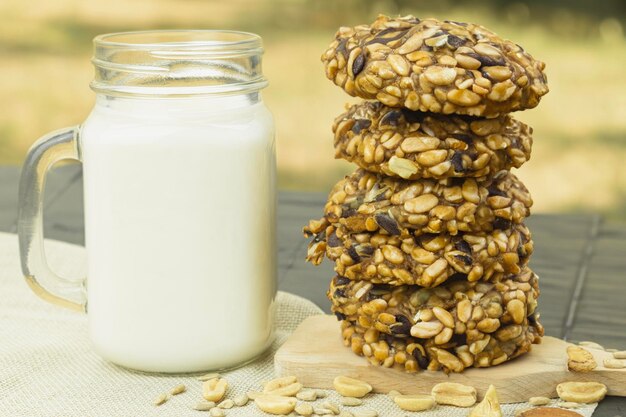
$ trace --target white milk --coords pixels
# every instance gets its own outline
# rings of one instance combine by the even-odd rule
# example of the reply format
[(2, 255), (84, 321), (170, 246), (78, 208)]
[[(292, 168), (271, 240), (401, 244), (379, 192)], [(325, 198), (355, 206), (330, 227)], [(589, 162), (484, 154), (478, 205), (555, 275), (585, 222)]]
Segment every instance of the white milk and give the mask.
[(88, 309), (91, 337), (96, 351), (105, 358), (123, 366), (146, 371), (181, 372), (208, 370), (233, 366), (255, 357), (267, 348), (273, 337), (272, 320), (276, 283), (275, 240), (275, 171), (273, 127), (270, 113), (255, 94), (223, 97), (172, 99), (113, 98), (99, 95), (94, 109), (81, 130), (80, 148), (84, 169), (86, 247), (88, 251)]

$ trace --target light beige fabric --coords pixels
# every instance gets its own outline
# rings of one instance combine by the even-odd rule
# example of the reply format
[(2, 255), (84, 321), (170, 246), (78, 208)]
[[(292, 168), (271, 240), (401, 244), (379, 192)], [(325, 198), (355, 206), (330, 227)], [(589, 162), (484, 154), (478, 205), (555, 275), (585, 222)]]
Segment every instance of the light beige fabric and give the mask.
[[(0, 233), (0, 417), (124, 417), (165, 416), (176, 417), (209, 415), (191, 409), (201, 398), (201, 383), (192, 376), (151, 375), (125, 370), (102, 360), (90, 350), (86, 317), (48, 304), (32, 295), (21, 277), (16, 235)], [(273, 377), (272, 354), (304, 318), (322, 312), (319, 308), (305, 299), (286, 293), (278, 293), (277, 339), (270, 352), (245, 367), (224, 374), (231, 386), (229, 397), (252, 390), (259, 390), (262, 382)], [(80, 277), (84, 271), (84, 248), (59, 242), (47, 241), (46, 246), (49, 262), (55, 271), (65, 276)], [(380, 416), (391, 417), (413, 415), (423, 417), (466, 417), (470, 410), (448, 407), (438, 407), (431, 412), (413, 413), (401, 412), (386, 395), (371, 395), (365, 398), (365, 407), (377, 410)], [(188, 386), (188, 391), (172, 398), (163, 405), (156, 407), (151, 403), (158, 396), (181, 382)], [(225, 410), (228, 417), (265, 415), (252, 402), (246, 406)], [(527, 404), (502, 406), (506, 416), (513, 416), (516, 409), (527, 408)], [(576, 410), (587, 417), (593, 413), (594, 405)], [(327, 399), (339, 403), (339, 398), (330, 391)], [(315, 405), (319, 407), (324, 400), (318, 400)], [(356, 411), (364, 407), (356, 407), (349, 410)]]

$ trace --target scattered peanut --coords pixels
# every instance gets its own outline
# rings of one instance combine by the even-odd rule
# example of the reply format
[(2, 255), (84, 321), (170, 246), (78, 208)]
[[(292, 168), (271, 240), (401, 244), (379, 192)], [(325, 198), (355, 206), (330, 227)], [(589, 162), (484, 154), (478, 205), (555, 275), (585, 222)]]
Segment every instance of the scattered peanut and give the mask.
[(354, 397), (359, 398), (363, 397), (367, 394), (372, 391), (371, 385), (357, 379), (351, 378), (344, 376), (339, 376), (334, 379), (333, 385), (336, 391), (341, 395), (347, 397)]
[(231, 399), (225, 399), (227, 400), (223, 400), (220, 404), (219, 402), (218, 407), (224, 409), (228, 409), (233, 408), (234, 404), (235, 405), (233, 400)]
[(246, 393), (239, 395), (238, 396), (234, 398), (233, 403), (234, 401), (234, 405), (239, 406), (239, 407), (244, 406), (248, 403), (249, 399), (249, 397)]
[(339, 407), (334, 402), (328, 401), (326, 401), (322, 403), (322, 407), (326, 409), (331, 411), (333, 415), (338, 415), (340, 411)]
[(172, 396), (180, 394), (186, 391), (186, 386), (183, 384), (179, 384), (170, 390), (170, 393)]
[(295, 398), (282, 396), (271, 394), (261, 394), (254, 400), (259, 409), (270, 414), (280, 415), (281, 414), (288, 414), (294, 411), (297, 402)]
[(301, 391), (296, 394), (296, 398), (303, 401), (314, 401), (316, 400), (318, 396), (316, 391), (314, 390), (305, 390)]
[(296, 376), (284, 376), (286, 377), (277, 378), (270, 381), (265, 384), (263, 391), (263, 393), (284, 396), (295, 396), (302, 388), (302, 384), (298, 382)]
[(568, 361), (567, 366), (570, 371), (581, 372), (588, 372), (596, 368), (597, 364), (594, 359), (592, 354), (583, 348), (578, 346), (569, 346), (567, 349)]
[(225, 417), (225, 413), (222, 408), (214, 407), (216, 408), (212, 408), (209, 413), (211, 417)]
[(435, 385), (432, 390), (431, 393), (437, 404), (452, 405), (462, 407), (470, 407), (476, 403), (477, 395), (475, 388), (473, 387), (457, 383), (444, 382)]
[(587, 347), (588, 348), (600, 350), (605, 350), (605, 348), (601, 345), (595, 342), (589, 341), (581, 341), (580, 343), (579, 341), (579, 346)]
[(340, 412), (339, 417), (354, 417), (354, 415), (353, 413), (345, 409)]
[(496, 388), (492, 385), (490, 385), (483, 399), (472, 411), (468, 417), (502, 417), (502, 413), (497, 394)]
[(327, 395), (326, 391), (322, 390), (315, 390), (317, 398), (325, 398)]
[(219, 402), (224, 396), (228, 387), (228, 384), (226, 380), (222, 378), (215, 378), (204, 382), (202, 386), (202, 392), (203, 398), (209, 401)]
[(626, 367), (626, 365), (622, 360), (616, 359), (606, 359), (602, 362), (605, 368), (618, 369), (622, 369)]
[(550, 403), (550, 398), (539, 396), (537, 397), (533, 397), (529, 398), (528, 403), (534, 406), (539, 406), (546, 405)]
[(247, 394), (248, 398), (252, 400), (255, 400), (258, 396), (263, 394), (262, 392), (256, 391), (249, 391)]
[(583, 403), (592, 403), (601, 401), (605, 396), (607, 392), (607, 387), (603, 384), (596, 382), (565, 382), (557, 385), (556, 390), (559, 397), (563, 400), (568, 402)]
[(572, 409), (579, 408), (580, 406), (580, 404), (575, 402), (561, 402), (563, 403), (559, 403), (558, 406), (564, 408), (568, 409)]
[(295, 407), (295, 411), (298, 415), (307, 417), (312, 415), (314, 410), (313, 411), (313, 406), (307, 403), (298, 403)]
[(169, 398), (168, 394), (167, 393), (163, 393), (156, 398), (153, 403), (156, 407), (157, 406), (164, 404)]
[(216, 406), (215, 402), (211, 401), (199, 401), (194, 407), (195, 410), (202, 411), (209, 411)]
[(393, 397), (394, 402), (398, 405), (400, 409), (407, 411), (422, 411), (427, 410), (433, 407), (435, 403), (435, 401), (433, 397), (429, 395), (404, 395), (400, 394)]
[(399, 391), (395, 390), (390, 390), (388, 394), (392, 399), (396, 396), (402, 394)]
[(612, 353), (615, 359), (626, 359), (626, 351), (616, 351)]
[(319, 415), (334, 415), (332, 411), (327, 409), (323, 407), (314, 407), (313, 410), (314, 414)]
[(351, 407), (358, 406), (362, 405), (363, 401), (361, 399), (352, 397), (342, 397), (341, 400), (341, 404), (345, 406)]

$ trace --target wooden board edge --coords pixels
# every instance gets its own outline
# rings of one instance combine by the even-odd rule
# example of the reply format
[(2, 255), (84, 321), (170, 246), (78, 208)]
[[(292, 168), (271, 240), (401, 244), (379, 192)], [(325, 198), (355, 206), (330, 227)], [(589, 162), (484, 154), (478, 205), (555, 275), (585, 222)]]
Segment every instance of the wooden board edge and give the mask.
[[(608, 395), (626, 396), (626, 370), (601, 368), (588, 373), (576, 373), (568, 371), (565, 366), (567, 358), (563, 348), (563, 368), (552, 372), (532, 373), (523, 376), (515, 375), (505, 378), (495, 384), (503, 403), (525, 402), (531, 396), (541, 395), (556, 398), (556, 385), (568, 381), (592, 381), (608, 383), (609, 389)], [(290, 351), (290, 343), (303, 337), (299, 332), (303, 332), (315, 322), (325, 322), (335, 318), (329, 315), (317, 315), (305, 319), (293, 334), (275, 354), (274, 362), (277, 375), (297, 375), (304, 385), (314, 388), (332, 389), (332, 380), (336, 376), (345, 374), (345, 363), (334, 369), (326, 363), (323, 380), (306, 376), (319, 372), (319, 363), (314, 356), (303, 362), (301, 349), (297, 349), (294, 356)], [(341, 346), (351, 354), (344, 357), (353, 368), (349, 376), (367, 380), (368, 376), (396, 381), (392, 388), (388, 383), (383, 389), (373, 384), (375, 392), (387, 393), (391, 388), (402, 391), (403, 387), (415, 385), (415, 375), (421, 376), (421, 383), (429, 382), (432, 378), (423, 373), (413, 374), (398, 373), (398, 371), (370, 365), (366, 359), (353, 354), (348, 347)], [(481, 396), (493, 380), (478, 375), (485, 370), (476, 368), (460, 374), (451, 374), (448, 379), (474, 386)], [(603, 359), (610, 356), (609, 352), (588, 349), (593, 353), (600, 368)], [(564, 348), (569, 343), (547, 336), (544, 341), (563, 343)], [(545, 388), (540, 389), (534, 386), (529, 390), (528, 386), (535, 384), (540, 377)], [(441, 379), (441, 374), (433, 374), (432, 379)], [(497, 368), (502, 371), (508, 364), (502, 364)], [(341, 339), (337, 331), (337, 341), (341, 344)], [(434, 384), (441, 381), (430, 381)]]

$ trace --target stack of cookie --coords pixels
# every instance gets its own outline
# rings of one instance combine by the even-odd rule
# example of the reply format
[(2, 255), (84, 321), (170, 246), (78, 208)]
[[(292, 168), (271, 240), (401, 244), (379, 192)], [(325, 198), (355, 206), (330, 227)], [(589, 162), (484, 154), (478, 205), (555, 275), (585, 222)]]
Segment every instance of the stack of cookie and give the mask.
[(376, 365), (400, 368), (412, 372), (423, 369), (459, 372), (468, 367), (485, 367), (497, 365), (527, 352), (543, 333), (537, 314), (538, 277), (526, 266), (534, 246), (524, 222), (533, 201), (525, 187), (509, 170), (520, 166), (530, 158), (533, 130), (507, 113), (534, 107), (548, 91), (543, 63), (535, 60), (520, 47), (477, 25), (431, 19), (420, 20), (411, 16), (393, 19), (381, 15), (373, 24), (340, 29), (329, 49), (322, 56), (327, 76), (349, 94), (368, 100), (349, 107), (334, 123), (336, 157), (356, 163), (360, 168), (336, 184), (330, 193), (323, 219), (309, 222), (304, 234), (311, 237), (307, 259), (317, 265), (325, 255), (334, 262), (337, 276), (333, 278), (328, 293), (334, 312), (342, 324), (344, 343)]

